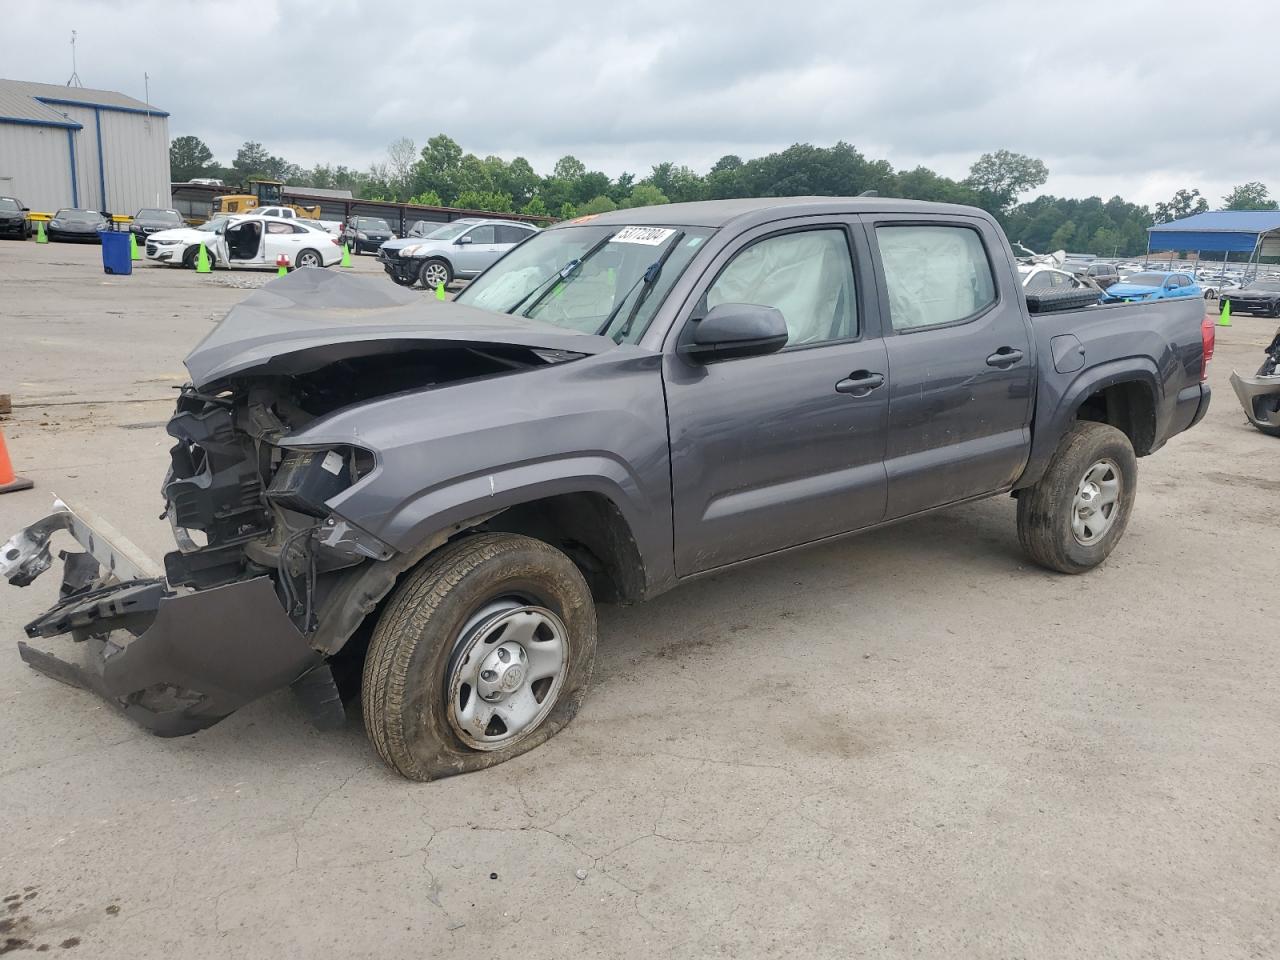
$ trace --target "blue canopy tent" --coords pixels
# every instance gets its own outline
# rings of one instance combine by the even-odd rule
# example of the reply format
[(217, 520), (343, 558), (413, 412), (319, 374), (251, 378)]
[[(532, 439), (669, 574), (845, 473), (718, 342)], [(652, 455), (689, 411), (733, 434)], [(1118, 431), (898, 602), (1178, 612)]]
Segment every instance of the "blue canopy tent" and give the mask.
[(1280, 256), (1280, 211), (1224, 211), (1205, 212), (1148, 228), (1148, 257), (1152, 250), (1195, 250), (1201, 252), (1221, 252), (1225, 255), (1232, 252), (1250, 252), (1249, 265), (1256, 272), (1258, 258), (1265, 256)]

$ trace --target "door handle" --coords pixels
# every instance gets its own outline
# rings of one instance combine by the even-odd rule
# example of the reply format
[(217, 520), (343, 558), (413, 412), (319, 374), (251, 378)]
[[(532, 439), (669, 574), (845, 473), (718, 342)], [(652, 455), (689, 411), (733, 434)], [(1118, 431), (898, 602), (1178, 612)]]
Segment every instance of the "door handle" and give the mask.
[(865, 396), (875, 389), (883, 385), (885, 381), (883, 375), (865, 370), (859, 370), (851, 373), (849, 377), (838, 382), (835, 386), (836, 392), (857, 397)]
[(1008, 346), (1005, 346), (1000, 348), (986, 359), (986, 364), (993, 367), (1006, 368), (1011, 366), (1022, 360), (1024, 355), (1022, 351)]

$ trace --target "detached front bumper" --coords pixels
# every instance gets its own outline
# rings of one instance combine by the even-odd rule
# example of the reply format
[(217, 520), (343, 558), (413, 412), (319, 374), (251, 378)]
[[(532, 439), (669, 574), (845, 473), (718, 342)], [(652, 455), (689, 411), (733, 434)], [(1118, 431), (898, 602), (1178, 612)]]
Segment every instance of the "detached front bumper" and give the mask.
[(1233, 370), (1230, 382), (1247, 416), (1251, 423), (1270, 432), (1280, 431), (1280, 376), (1243, 376)]
[(421, 265), (421, 261), (410, 258), (402, 258), (379, 253), (379, 259), (388, 275), (405, 285), (411, 285), (417, 282)]
[(161, 737), (183, 736), (208, 727), (260, 696), (293, 683), (322, 663), (323, 655), (313, 649), (285, 613), (270, 578), (264, 576), (197, 591), (174, 591), (151, 560), (97, 519), (57, 501), (54, 513), (18, 533), (0, 548), (0, 574), (17, 586), (26, 586), (53, 564), (48, 541), (57, 530), (67, 530), (87, 551), (60, 554), (66, 562), (61, 600), (24, 629), (30, 639), (68, 634), (89, 648), (83, 664), (73, 663), (19, 641), (22, 660), (49, 677), (95, 692), (118, 710)]

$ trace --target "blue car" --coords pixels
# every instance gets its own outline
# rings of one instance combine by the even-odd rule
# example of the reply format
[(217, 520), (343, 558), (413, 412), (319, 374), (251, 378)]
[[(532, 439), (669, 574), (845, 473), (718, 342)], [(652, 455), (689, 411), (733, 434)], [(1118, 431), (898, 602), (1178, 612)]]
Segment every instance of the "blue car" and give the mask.
[(1155, 300), (1188, 297), (1203, 298), (1203, 291), (1190, 274), (1177, 272), (1145, 271), (1130, 276), (1125, 280), (1108, 287), (1101, 302), (1108, 303)]

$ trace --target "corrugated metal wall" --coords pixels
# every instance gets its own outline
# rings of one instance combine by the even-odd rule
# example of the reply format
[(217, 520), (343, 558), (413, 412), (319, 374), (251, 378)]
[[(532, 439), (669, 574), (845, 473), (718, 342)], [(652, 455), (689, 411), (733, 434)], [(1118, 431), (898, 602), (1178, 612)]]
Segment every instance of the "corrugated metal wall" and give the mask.
[[(0, 123), (0, 177), (11, 176), (11, 181), (0, 180), (0, 190), (21, 197), (33, 211), (49, 212), (74, 205), (111, 213), (133, 215), (142, 207), (170, 207), (169, 145), (167, 117), (99, 108), (58, 104), (57, 109), (83, 127), (73, 132), (77, 191), (72, 190), (67, 129)], [(103, 153), (101, 167), (98, 154), (99, 134)]]
[(0, 193), (17, 197), (33, 210), (51, 212), (62, 206), (70, 206), (72, 196), (67, 129), (0, 122)]
[[(106, 209), (114, 213), (132, 215), (144, 207), (171, 207), (168, 123), (164, 116), (124, 113), (104, 109), (100, 111), (107, 191)], [(90, 132), (87, 126), (84, 135)]]

